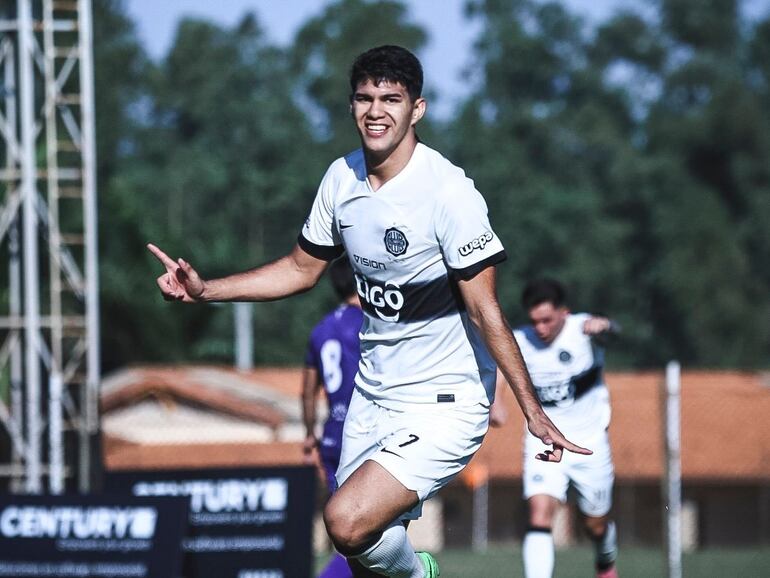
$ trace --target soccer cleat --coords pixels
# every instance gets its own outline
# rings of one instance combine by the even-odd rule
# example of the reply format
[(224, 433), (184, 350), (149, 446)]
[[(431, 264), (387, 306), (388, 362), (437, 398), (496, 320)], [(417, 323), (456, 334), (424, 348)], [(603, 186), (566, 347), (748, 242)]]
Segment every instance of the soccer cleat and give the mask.
[(438, 564), (434, 557), (430, 554), (426, 552), (417, 552), (416, 554), (422, 563), (425, 571), (424, 578), (437, 578), (440, 576), (440, 572)]
[(597, 570), (597, 578), (618, 578), (618, 574), (614, 564), (607, 568), (601, 570)]

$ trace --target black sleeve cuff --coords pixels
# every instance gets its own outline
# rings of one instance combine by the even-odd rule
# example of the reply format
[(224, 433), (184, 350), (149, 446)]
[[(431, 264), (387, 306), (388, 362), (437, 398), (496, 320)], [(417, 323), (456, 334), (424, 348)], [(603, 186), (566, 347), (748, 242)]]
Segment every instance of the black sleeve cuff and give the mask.
[(331, 261), (343, 254), (344, 250), (343, 245), (337, 245), (327, 246), (314, 244), (308, 240), (300, 233), (297, 240), (299, 247), (313, 257), (326, 261)]
[(503, 250), (481, 261), (467, 267), (460, 269), (452, 269), (452, 273), (455, 278), (462, 280), (469, 280), (488, 267), (496, 265), (506, 260), (507, 258), (506, 252)]

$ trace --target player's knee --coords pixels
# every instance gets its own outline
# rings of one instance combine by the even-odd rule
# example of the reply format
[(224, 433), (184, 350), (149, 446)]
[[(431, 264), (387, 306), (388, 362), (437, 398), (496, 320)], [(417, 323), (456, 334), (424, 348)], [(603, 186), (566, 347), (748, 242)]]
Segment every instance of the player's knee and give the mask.
[(547, 509), (541, 508), (534, 508), (530, 510), (529, 520), (530, 526), (541, 528), (552, 528), (553, 513)]
[(330, 500), (324, 509), (323, 517), (327, 532), (336, 549), (344, 555), (350, 555), (358, 553), (370, 540), (368, 533), (361, 528), (360, 522), (352, 511), (343, 504)]
[(602, 537), (605, 533), (607, 529), (608, 519), (605, 517), (586, 517), (585, 522), (585, 527), (586, 531), (591, 538), (597, 539)]
[(552, 521), (550, 517), (546, 516), (539, 516), (532, 514), (529, 521), (530, 526), (542, 528), (552, 528)]

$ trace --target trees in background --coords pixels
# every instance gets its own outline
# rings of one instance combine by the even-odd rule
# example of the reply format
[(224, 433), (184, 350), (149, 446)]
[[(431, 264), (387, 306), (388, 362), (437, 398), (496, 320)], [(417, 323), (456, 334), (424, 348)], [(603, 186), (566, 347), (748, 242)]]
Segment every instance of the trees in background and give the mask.
[[(508, 269), (514, 295), (526, 277), (546, 274), (563, 278), (573, 290), (575, 306), (618, 316), (626, 328), (622, 362), (637, 365), (659, 364), (673, 357), (692, 364), (725, 366), (764, 365), (770, 339), (770, 296), (767, 275), (767, 220), (760, 219), (766, 202), (770, 160), (766, 70), (761, 70), (764, 22), (753, 28), (740, 20), (737, 2), (661, 0), (654, 18), (629, 12), (618, 14), (591, 34), (559, 4), (519, 0), (480, 0), (470, 3), (469, 16), (483, 21), (476, 54), (484, 79), (453, 127), (459, 135), (453, 148), (487, 195), (501, 235), (515, 255)], [(505, 303), (515, 313), (513, 298)]]
[[(707, 366), (766, 366), (770, 339), (770, 99), (770, 17), (752, 24), (742, 20), (736, 2), (727, 0), (659, 0), (654, 11), (620, 13), (593, 30), (558, 3), (527, 0), (476, 0), (468, 2), (467, 15), (481, 26), (472, 61), (476, 88), (451, 121), (426, 123), (420, 136), (466, 169), (488, 201), (493, 223), (508, 249), (509, 259), (499, 270), (501, 300), (513, 321), (522, 320), (517, 297), (526, 278), (555, 275), (569, 284), (576, 308), (611, 313), (625, 325), (624, 344), (612, 358), (622, 365), (649, 366), (676, 357), (686, 363)], [(131, 361), (201, 359), (228, 362), (233, 358), (229, 307), (179, 307), (162, 302), (154, 287), (155, 264), (143, 248), (148, 239), (191, 261), (207, 276), (244, 269), (283, 254), (294, 242), (326, 165), (358, 144), (347, 111), (347, 70), (354, 55), (375, 44), (396, 43), (420, 52), (428, 39), (400, 1), (338, 0), (299, 30), (296, 44), (286, 49), (271, 45), (252, 14), (230, 29), (194, 19), (181, 22), (171, 51), (156, 64), (145, 57), (119, 0), (95, 0), (104, 356), (108, 369)], [(326, 287), (287, 301), (257, 305), (258, 363), (299, 363), (307, 331), (333, 300)]]
[[(143, 245), (152, 240), (175, 255), (184, 256), (209, 277), (238, 270), (276, 257), (295, 240), (297, 227), (287, 228), (287, 223), (302, 223), (316, 185), (314, 176), (323, 167), (302, 111), (291, 98), (292, 84), (286, 55), (266, 42), (255, 18), (248, 15), (230, 30), (203, 21), (187, 20), (180, 23), (172, 49), (162, 61), (146, 68), (144, 97), (135, 102), (133, 139), (127, 140), (122, 170), (111, 178), (102, 192), (114, 212), (102, 215), (103, 222), (115, 221), (121, 233), (103, 225), (102, 265), (104, 318), (111, 330), (105, 332), (104, 354), (107, 367), (133, 359), (158, 360), (193, 358), (230, 359), (232, 351), (231, 308), (218, 306), (191, 308), (170, 306), (155, 296), (151, 282), (157, 267)], [(293, 317), (267, 305), (268, 314), (256, 318), (263, 332), (270, 336), (261, 351), (278, 355), (287, 350), (280, 341), (295, 339)]]

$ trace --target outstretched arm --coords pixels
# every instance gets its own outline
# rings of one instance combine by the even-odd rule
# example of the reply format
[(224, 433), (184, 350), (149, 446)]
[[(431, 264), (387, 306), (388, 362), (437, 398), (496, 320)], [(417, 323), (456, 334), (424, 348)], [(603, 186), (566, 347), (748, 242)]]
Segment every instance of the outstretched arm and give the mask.
[(546, 415), (537, 397), (521, 353), (510, 328), (501, 311), (495, 290), (495, 267), (488, 267), (470, 279), (459, 281), (459, 287), (470, 319), (478, 329), (501, 372), (509, 384), (527, 421), (530, 432), (548, 445), (554, 448), (536, 456), (539, 460), (559, 462), (564, 449), (581, 454), (592, 454), (590, 450), (578, 446), (566, 439)]
[(147, 244), (148, 249), (159, 259), (166, 272), (157, 279), (157, 283), (165, 299), (187, 302), (238, 301), (271, 301), (306, 291), (315, 285), (327, 266), (327, 262), (312, 256), (296, 245), (289, 254), (272, 262), (248, 271), (213, 280), (204, 280), (190, 264), (180, 258), (175, 261), (154, 244)]
[(600, 316), (590, 316), (583, 324), (583, 333), (590, 336), (596, 336), (608, 333), (620, 333), (620, 326), (614, 321), (606, 317)]

